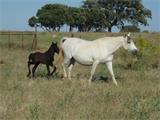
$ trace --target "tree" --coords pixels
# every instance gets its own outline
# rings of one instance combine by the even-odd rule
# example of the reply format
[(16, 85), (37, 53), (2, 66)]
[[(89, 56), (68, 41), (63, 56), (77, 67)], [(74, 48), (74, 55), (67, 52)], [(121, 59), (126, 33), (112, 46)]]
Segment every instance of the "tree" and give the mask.
[(70, 26), (70, 30), (71, 32), (73, 27), (79, 28), (78, 29), (78, 31), (82, 32), (91, 31), (91, 30), (96, 31), (101, 31), (105, 28), (107, 24), (105, 18), (105, 14), (98, 8), (93, 8), (89, 9), (85, 8), (78, 8), (70, 7), (68, 11), (67, 24), (68, 25)]
[(35, 33), (37, 31), (38, 23), (38, 19), (34, 16), (32, 16), (28, 21), (28, 23), (30, 27), (34, 27), (35, 29)]
[(31, 27), (39, 25), (38, 26), (48, 31), (60, 31), (60, 28), (66, 23), (69, 27), (69, 31), (73, 31), (73, 28), (77, 28), (79, 32), (88, 31), (102, 31), (108, 28), (108, 31), (111, 32), (113, 27), (115, 26), (121, 29), (125, 26), (126, 23), (137, 27), (140, 25), (138, 24), (144, 25), (148, 25), (147, 19), (152, 17), (151, 16), (151, 11), (146, 8), (142, 5), (141, 0), (85, 0), (83, 3), (82, 7), (79, 8), (75, 7), (67, 7), (66, 5), (58, 4), (49, 4), (45, 5), (40, 9), (37, 12), (36, 17), (31, 17), (28, 22)]
[(66, 8), (68, 8), (64, 5), (58, 4), (48, 4), (42, 7), (42, 8), (38, 10), (37, 15), (37, 19), (38, 17), (39, 22), (41, 25), (41, 27), (46, 27), (44, 28), (48, 31), (60, 31), (61, 25), (62, 27), (65, 23), (66, 19)]
[(99, 7), (104, 10), (107, 22), (109, 23), (108, 26), (108, 31), (111, 32), (113, 26), (117, 26), (118, 28), (122, 28), (126, 22), (130, 23), (136, 26), (138, 26), (139, 23), (146, 26), (147, 24), (148, 26), (147, 19), (147, 18), (151, 18), (151, 11), (147, 9), (142, 5), (141, 0), (86, 0), (83, 6), (90, 8), (92, 8), (96, 6)]
[(140, 32), (140, 28), (136, 27), (138, 26), (131, 25), (126, 26), (122, 27), (121, 32)]
[(103, 10), (99, 9), (101, 8), (93, 7), (95, 8), (92, 8), (88, 10), (87, 23), (85, 24), (87, 24), (89, 29), (87, 30), (90, 30), (90, 28), (94, 31), (98, 32), (96, 31), (103, 31), (108, 25), (108, 21), (107, 23), (106, 18)]
[(69, 27), (69, 31), (71, 32), (75, 26), (75, 29), (76, 27), (77, 29), (80, 23), (80, 18), (79, 20), (80, 16), (80, 12), (79, 8), (73, 7), (68, 7), (67, 12), (66, 19), (66, 23)]

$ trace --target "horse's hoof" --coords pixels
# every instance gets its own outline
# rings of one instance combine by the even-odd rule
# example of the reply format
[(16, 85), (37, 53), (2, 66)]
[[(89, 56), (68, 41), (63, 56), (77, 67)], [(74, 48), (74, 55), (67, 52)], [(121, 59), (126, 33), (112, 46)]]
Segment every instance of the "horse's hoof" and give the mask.
[(61, 78), (64, 80), (65, 80), (68, 78), (66, 77)]
[(30, 78), (30, 75), (28, 73), (27, 77)]

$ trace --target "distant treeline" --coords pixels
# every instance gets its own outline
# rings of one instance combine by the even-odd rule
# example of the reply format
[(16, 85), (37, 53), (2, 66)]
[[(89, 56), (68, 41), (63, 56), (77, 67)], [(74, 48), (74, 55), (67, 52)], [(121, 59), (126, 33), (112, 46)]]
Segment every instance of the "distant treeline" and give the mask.
[(112, 31), (112, 27), (115, 26), (121, 30), (123, 30), (124, 29), (126, 24), (130, 24), (130, 25), (138, 28), (140, 24), (145, 26), (148, 25), (147, 18), (151, 18), (152, 17), (151, 12), (150, 10), (144, 7), (141, 1), (142, 0), (84, 0), (82, 6), (78, 8), (79, 7), (73, 7), (61, 4), (49, 4), (45, 5), (40, 9), (37, 11), (36, 16), (31, 17), (28, 21), (28, 23), (31, 27), (35, 27), (35, 30), (39, 27), (47, 31), (60, 31), (61, 27), (65, 24), (69, 26), (69, 30), (67, 31), (73, 31), (74, 27), (75, 28), (80, 32), (97, 31), (105, 31), (107, 28), (109, 33), (110, 32)]

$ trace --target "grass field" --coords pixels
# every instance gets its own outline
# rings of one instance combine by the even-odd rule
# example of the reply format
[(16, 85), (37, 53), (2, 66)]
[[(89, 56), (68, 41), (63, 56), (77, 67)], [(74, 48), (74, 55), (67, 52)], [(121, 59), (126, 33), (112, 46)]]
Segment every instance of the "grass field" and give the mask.
[[(96, 71), (94, 80), (91, 86), (87, 85), (90, 71), (90, 67), (83, 66), (76, 64), (73, 70), (72, 74), (73, 79), (71, 81), (67, 80), (62, 80), (62, 69), (59, 67), (55, 76), (49, 79), (45, 77), (47, 72), (46, 67), (41, 64), (36, 72), (36, 79), (29, 79), (26, 77), (27, 73), (27, 58), (31, 50), (30, 48), (31, 42), (30, 38), (26, 36), (25, 46), (24, 50), (20, 48), (18, 40), (14, 35), (11, 40), (15, 43), (9, 48), (7, 46), (7, 38), (3, 36), (0, 36), (0, 120), (156, 120), (160, 119), (160, 33), (133, 33), (132, 37), (140, 51), (138, 58), (134, 57), (129, 53), (122, 49), (117, 52), (113, 61), (113, 69), (117, 78), (118, 86), (114, 85), (108, 72), (104, 65), (99, 65)], [(38, 33), (38, 49), (47, 49), (53, 39), (51, 34), (42, 32), (43, 33)], [(106, 36), (116, 36), (120, 34), (113, 33), (74, 33), (75, 36), (91, 40)], [(70, 36), (72, 33), (56, 33), (54, 40), (58, 42), (62, 36)]]

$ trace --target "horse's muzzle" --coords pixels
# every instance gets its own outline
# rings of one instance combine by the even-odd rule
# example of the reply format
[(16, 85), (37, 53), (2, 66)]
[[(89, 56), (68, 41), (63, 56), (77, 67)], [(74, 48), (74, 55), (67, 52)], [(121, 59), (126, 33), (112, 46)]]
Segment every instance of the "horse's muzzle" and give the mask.
[(138, 50), (133, 50), (132, 53), (133, 55), (137, 55), (138, 54)]

